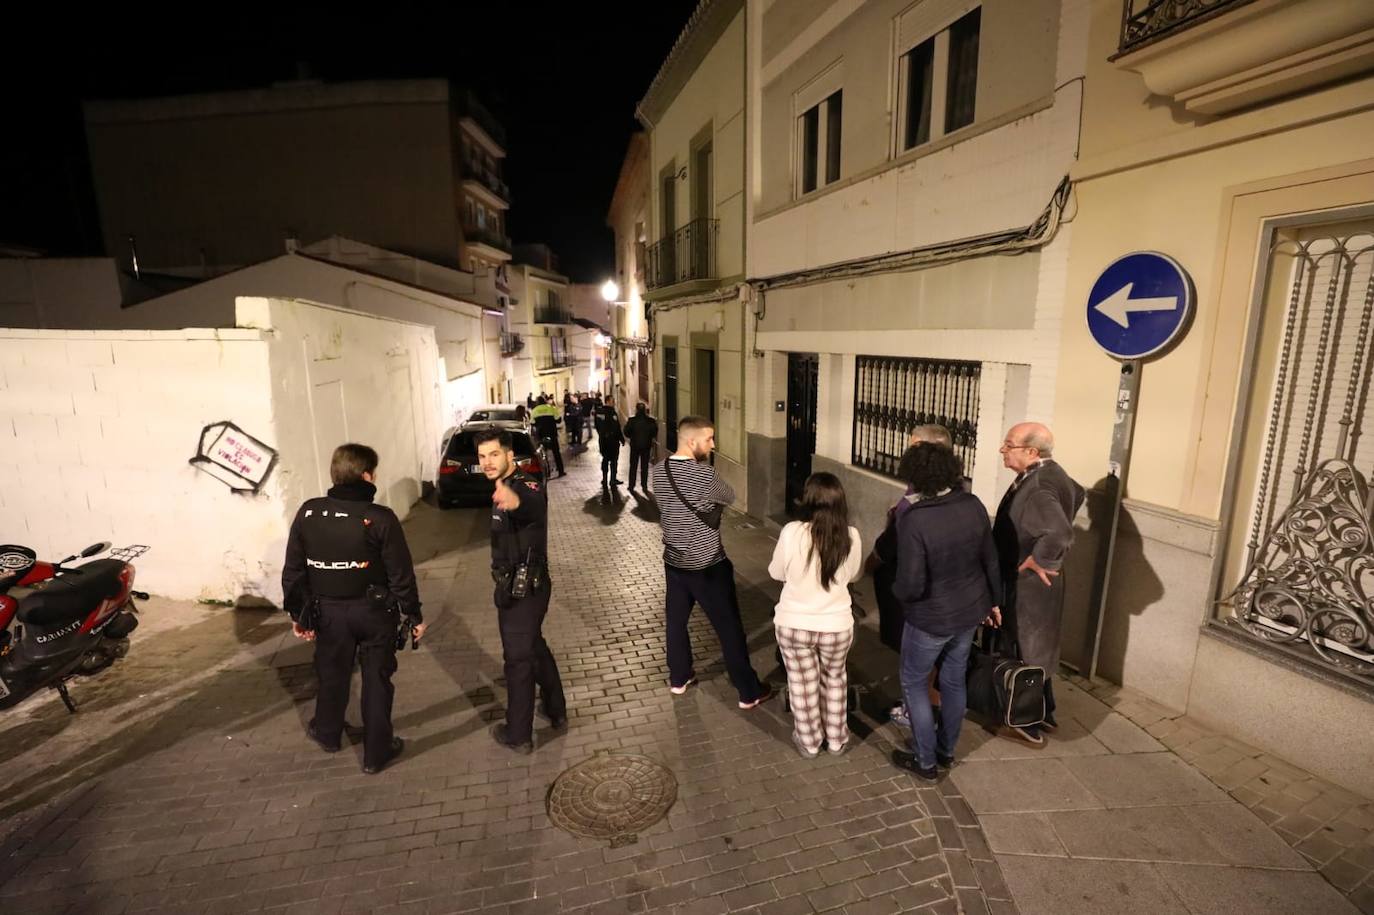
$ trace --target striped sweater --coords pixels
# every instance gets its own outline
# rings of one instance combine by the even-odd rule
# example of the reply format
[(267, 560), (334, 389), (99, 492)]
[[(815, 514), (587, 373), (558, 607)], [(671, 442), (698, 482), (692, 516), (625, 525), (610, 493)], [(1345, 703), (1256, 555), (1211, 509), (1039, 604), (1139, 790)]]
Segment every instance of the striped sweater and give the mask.
[(729, 505), (736, 499), (732, 488), (720, 480), (713, 465), (692, 460), (670, 457), (652, 467), (652, 486), (660, 511), (665, 563), (683, 570), (702, 570), (725, 558), (720, 532), (712, 529), (679, 499), (667, 477), (666, 464), (671, 461), (674, 481), (685, 499), (700, 511), (709, 511), (714, 504)]

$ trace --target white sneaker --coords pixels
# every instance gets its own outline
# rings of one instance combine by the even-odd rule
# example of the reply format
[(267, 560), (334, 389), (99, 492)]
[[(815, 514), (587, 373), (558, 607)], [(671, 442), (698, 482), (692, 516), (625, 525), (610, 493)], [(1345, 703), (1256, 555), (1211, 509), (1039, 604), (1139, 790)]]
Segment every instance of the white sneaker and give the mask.
[(688, 689), (697, 683), (697, 677), (692, 677), (681, 685), (670, 685), (670, 692), (675, 695), (682, 695), (686, 693)]

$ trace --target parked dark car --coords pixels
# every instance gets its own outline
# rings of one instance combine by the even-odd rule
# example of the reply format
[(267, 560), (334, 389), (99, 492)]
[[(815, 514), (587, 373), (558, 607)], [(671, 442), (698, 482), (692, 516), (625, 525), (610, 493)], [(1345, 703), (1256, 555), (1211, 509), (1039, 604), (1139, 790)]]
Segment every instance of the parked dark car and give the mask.
[(536, 448), (525, 425), (515, 422), (470, 422), (448, 431), (443, 439), (436, 488), (436, 500), (439, 507), (444, 508), (461, 503), (489, 503), (495, 486), (483, 475), (478, 459), (474, 433), (494, 426), (511, 432), (518, 468), (544, 481), (544, 470), (539, 461)]

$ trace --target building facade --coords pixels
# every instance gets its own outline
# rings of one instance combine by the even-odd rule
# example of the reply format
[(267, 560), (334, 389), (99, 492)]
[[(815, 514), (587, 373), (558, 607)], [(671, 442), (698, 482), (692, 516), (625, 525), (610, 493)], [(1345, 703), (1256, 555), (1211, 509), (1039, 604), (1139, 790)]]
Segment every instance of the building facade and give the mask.
[(288, 238), (313, 240), (339, 234), (438, 264), (473, 271), (496, 268), (509, 260), (511, 247), (505, 228), (511, 195), (501, 176), (505, 133), (476, 98), (440, 79), (330, 84), (308, 81), (280, 84), (267, 89), (140, 100), (92, 101), (85, 104), (86, 130), (105, 251), (129, 268), (136, 257), (142, 269), (204, 277), (275, 256)]
[(522, 246), (517, 263), (510, 267), (512, 302), (507, 314), (507, 331), (512, 337), (508, 346), (514, 350), (512, 358), (512, 379), (501, 401), (523, 403), (529, 398), (547, 394), (560, 403), (564, 393), (576, 390), (574, 382), (575, 355), (572, 348), (574, 335), (583, 329), (574, 324), (569, 298), (569, 279), (557, 272), (556, 259), (545, 245)]
[[(1294, 4), (1260, 0), (1183, 6), (1151, 16), (1140, 2), (1095, 1), (1090, 10), (1081, 157), (1072, 170), (1077, 207), (1066, 271), (1067, 313), (1059, 331), (1060, 370), (1052, 405), (1060, 459), (1086, 485), (1107, 479), (1120, 366), (1092, 342), (1083, 310), (1097, 279), (1114, 260), (1136, 250), (1168, 254), (1192, 277), (1197, 313), (1179, 345), (1142, 366), (1131, 457), (1099, 652), (1101, 674), (1367, 796), (1374, 791), (1369, 759), (1374, 758), (1374, 551), (1369, 484), (1374, 465), (1370, 394), (1374, 236), (1374, 6), (1328, 0)], [(1089, 663), (1097, 595), (1086, 588), (1071, 593), (1064, 644), (1066, 661)], [(1098, 510), (1085, 519), (1078, 546), (1079, 581), (1092, 581), (1094, 554), (1111, 522)]]
[(911, 425), (932, 421), (950, 427), (977, 494), (991, 510), (1008, 480), (997, 453), (1003, 429), (1016, 419), (1052, 417), (1070, 230), (1063, 216), (1081, 109), (1086, 14), (1079, 5), (1051, 0), (892, 0), (866, 3), (751, 3), (749, 7), (748, 229), (749, 323), (757, 332), (751, 367), (749, 434), (749, 511), (762, 517), (786, 515), (813, 470), (829, 470), (841, 477), (868, 543), (880, 531), (888, 507), (903, 491), (894, 474)]
[(702, 0), (636, 110), (648, 137), (649, 208), (644, 299), (648, 303), (655, 376), (659, 381), (656, 409), (666, 448), (676, 448), (676, 424), (683, 415), (696, 414), (713, 420), (716, 438), (715, 468), (743, 499), (749, 489), (746, 386), (747, 356), (752, 346), (752, 330), (740, 297), (745, 271), (745, 9), (742, 0)]
[(613, 372), (616, 403), (621, 413), (630, 414), (637, 402), (658, 403), (652, 371), (653, 361), (646, 317), (645, 289), (649, 211), (648, 137), (641, 130), (631, 136), (608, 211), (607, 222), (615, 237), (615, 281), (619, 291), (619, 298), (611, 304), (611, 331), (614, 338)]

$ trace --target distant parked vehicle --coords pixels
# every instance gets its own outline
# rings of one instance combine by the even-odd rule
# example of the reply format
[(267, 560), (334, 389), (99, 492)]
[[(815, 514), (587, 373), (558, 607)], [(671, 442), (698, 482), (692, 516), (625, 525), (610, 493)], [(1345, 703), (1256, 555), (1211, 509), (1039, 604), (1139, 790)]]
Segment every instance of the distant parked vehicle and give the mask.
[(436, 502), (442, 509), (461, 503), (476, 504), (489, 504), (495, 485), (482, 472), (478, 458), (475, 433), (490, 428), (498, 428), (511, 432), (517, 466), (543, 483), (545, 470), (527, 426), (515, 421), (471, 421), (447, 431), (442, 441), (438, 475), (436, 482)]

